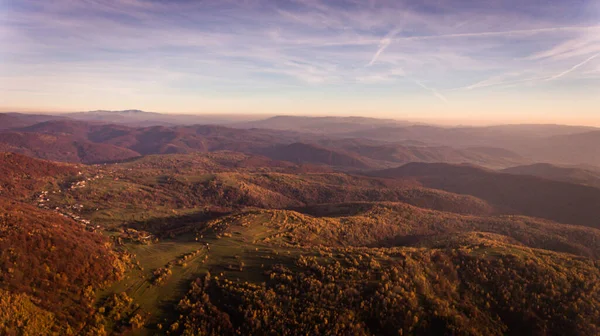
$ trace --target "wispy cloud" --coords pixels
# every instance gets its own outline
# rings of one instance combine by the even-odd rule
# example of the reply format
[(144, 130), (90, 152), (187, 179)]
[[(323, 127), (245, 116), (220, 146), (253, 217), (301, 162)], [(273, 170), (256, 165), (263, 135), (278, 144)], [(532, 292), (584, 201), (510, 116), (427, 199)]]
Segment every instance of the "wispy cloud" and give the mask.
[(577, 64), (573, 66), (567, 70), (557, 74), (547, 79), (550, 81), (551, 80), (555, 80), (564, 76), (572, 72), (590, 62), (600, 56), (600, 53), (598, 53)]
[(478, 38), (491, 37), (519, 37), (525, 35), (533, 35), (545, 33), (568, 32), (588, 32), (597, 31), (600, 29), (600, 25), (593, 25), (589, 26), (567, 26), (551, 27), (531, 29), (513, 30), (486, 31), (482, 32), (457, 33), (453, 34), (428, 35), (422, 36), (418, 36), (400, 37), (393, 40), (397, 41), (424, 40), (458, 38), (465, 38), (474, 37)]
[(378, 59), (388, 46), (393, 42), (393, 38), (394, 38), (396, 34), (398, 34), (400, 30), (399, 29), (395, 29), (391, 31), (380, 41), (378, 50), (376, 52), (371, 59), (367, 66), (372, 66)]
[(581, 55), (592, 54), (590, 53), (600, 52), (600, 28), (593, 34), (588, 34), (569, 39), (549, 49), (537, 52), (525, 59), (530, 60), (544, 60), (548, 59), (553, 60), (559, 60)]
[(440, 100), (445, 103), (449, 103), (448, 99), (438, 91), (435, 89), (427, 86), (421, 82), (416, 80), (413, 80), (415, 84), (416, 84), (426, 90), (433, 94), (434, 96)]
[(388, 38), (384, 38), (380, 43), (378, 50), (376, 52), (371, 59), (367, 66), (371, 66), (372, 65), (376, 62), (379, 57), (383, 52), (391, 43), (391, 39)]
[(410, 100), (411, 85), (401, 78), (408, 79), (440, 101), (449, 102), (444, 93), (455, 90), (475, 98), (481, 89), (491, 90), (513, 85), (525, 88), (531, 83), (542, 84), (567, 76), (570, 81), (591, 77), (577, 70), (597, 59), (600, 52), (600, 24), (579, 7), (565, 3), (554, 4), (564, 15), (558, 18), (525, 2), (509, 6), (496, 1), (466, 2), (457, 7), (446, 1), (346, 1), (304, 0), (277, 1), (257, 0), (156, 1), (136, 0), (61, 0), (49, 1), (23, 0), (0, 4), (0, 81), (22, 89), (33, 87), (51, 92), (64, 102), (70, 93), (40, 82), (88, 83), (79, 87), (93, 87), (95, 80), (101, 79), (107, 91), (114, 85), (113, 96), (118, 98), (120, 93), (116, 88), (133, 87), (138, 80), (144, 87), (167, 94), (192, 93), (218, 94), (228, 98), (241, 92), (248, 96), (259, 92), (266, 97), (292, 95), (299, 89), (312, 93), (308, 100), (324, 93), (342, 103), (350, 92), (365, 92), (364, 88), (393, 85), (398, 101)]

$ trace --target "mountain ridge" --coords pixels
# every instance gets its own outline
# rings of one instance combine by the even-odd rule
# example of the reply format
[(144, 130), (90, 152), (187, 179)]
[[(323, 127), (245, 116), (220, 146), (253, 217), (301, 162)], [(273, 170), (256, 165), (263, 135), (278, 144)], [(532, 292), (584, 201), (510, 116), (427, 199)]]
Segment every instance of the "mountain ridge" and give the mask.
[(533, 176), (507, 174), (484, 169), (470, 165), (453, 165), (442, 163), (433, 164), (423, 163), (412, 163), (399, 167), (386, 170), (371, 172), (367, 174), (373, 176), (415, 180), (425, 187), (444, 190), (455, 193), (471, 195), (484, 200), (508, 213), (515, 212), (529, 216), (551, 219), (561, 223), (574, 224), (600, 228), (600, 208), (596, 205), (600, 203), (600, 189), (571, 183), (549, 180)]

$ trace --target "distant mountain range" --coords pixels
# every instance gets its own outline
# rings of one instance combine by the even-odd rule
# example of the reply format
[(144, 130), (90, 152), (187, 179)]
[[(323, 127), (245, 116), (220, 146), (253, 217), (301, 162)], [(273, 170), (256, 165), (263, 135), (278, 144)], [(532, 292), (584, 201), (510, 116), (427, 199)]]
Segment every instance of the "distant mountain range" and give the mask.
[[(302, 162), (327, 165), (343, 169), (372, 169), (392, 167), (411, 162), (426, 162), (469, 163), (492, 168), (505, 168), (542, 162), (563, 165), (585, 165), (600, 166), (600, 152), (596, 148), (600, 140), (600, 130), (588, 127), (553, 125), (507, 125), (483, 127), (443, 127), (383, 119), (355, 117), (309, 117), (279, 116), (261, 119), (255, 116), (177, 115), (146, 112), (138, 110), (119, 111), (95, 111), (66, 114), (56, 116), (10, 113), (0, 114), (0, 149), (39, 157), (72, 162), (99, 162), (119, 160), (149, 154), (202, 152), (220, 150), (233, 150)], [(56, 137), (40, 137), (40, 133)], [(285, 148), (295, 143), (295, 147)]]
[(93, 163), (110, 162), (127, 159), (142, 155), (204, 152), (227, 150), (263, 155), (273, 159), (302, 163), (320, 164), (344, 170), (362, 170), (391, 167), (410, 162), (446, 162), (459, 163), (466, 162), (495, 167), (508, 167), (528, 162), (516, 154), (503, 149), (477, 148), (456, 150), (450, 147), (418, 145), (406, 145), (359, 139), (331, 139), (323, 135), (264, 129), (239, 129), (213, 125), (131, 127), (124, 125), (66, 119), (57, 119), (0, 132), (0, 150), (15, 152), (40, 158), (71, 162)]
[(60, 116), (37, 114), (8, 113), (0, 113), (0, 130), (6, 130), (10, 129), (30, 126), (39, 123), (51, 120), (65, 119)]
[(213, 115), (175, 114), (167, 114), (152, 112), (147, 112), (133, 109), (133, 110), (112, 111), (100, 110), (85, 112), (80, 112), (65, 114), (66, 117), (73, 119), (85, 121), (95, 121), (124, 124), (137, 127), (152, 126), (194, 125), (195, 124), (227, 124), (252, 121), (262, 118), (261, 116), (245, 115), (221, 115), (217, 114)]
[(243, 128), (262, 128), (291, 131), (324, 134), (344, 134), (352, 132), (357, 132), (373, 130), (378, 128), (392, 126), (405, 126), (413, 124), (408, 122), (390, 119), (382, 119), (362, 117), (318, 117), (296, 116), (275, 116), (270, 118), (240, 123), (235, 123), (231, 125), (232, 127)]

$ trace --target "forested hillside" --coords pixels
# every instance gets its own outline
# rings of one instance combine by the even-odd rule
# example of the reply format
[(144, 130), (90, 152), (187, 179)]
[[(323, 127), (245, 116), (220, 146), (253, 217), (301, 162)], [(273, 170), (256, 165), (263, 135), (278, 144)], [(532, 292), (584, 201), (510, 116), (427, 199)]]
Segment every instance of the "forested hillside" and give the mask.
[[(594, 168), (563, 168), (534, 165), (495, 170), (524, 163), (523, 157), (509, 150), (481, 145), (460, 149), (405, 140), (397, 143), (302, 134), (289, 130), (238, 129), (219, 126), (156, 126), (146, 127), (66, 120), (52, 120), (0, 132), (0, 142), (9, 153), (0, 154), (0, 335), (237, 335), (241, 334), (410, 335), (450, 334), (467, 335), (592, 335), (598, 333), (600, 232), (598, 228), (600, 189), (593, 187)], [(347, 125), (339, 127), (365, 132), (370, 128)], [(558, 130), (539, 128), (539, 138)], [(308, 120), (305, 128), (318, 131)]]

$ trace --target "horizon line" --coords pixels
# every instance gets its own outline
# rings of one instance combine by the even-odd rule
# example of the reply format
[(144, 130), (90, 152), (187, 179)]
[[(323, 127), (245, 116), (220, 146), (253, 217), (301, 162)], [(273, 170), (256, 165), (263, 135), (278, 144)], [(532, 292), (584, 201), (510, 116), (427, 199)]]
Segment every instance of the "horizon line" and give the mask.
[(540, 120), (521, 120), (508, 118), (503, 120), (460, 118), (436, 117), (422, 117), (420, 118), (408, 116), (401, 117), (383, 116), (377, 116), (361, 114), (285, 114), (236, 112), (227, 113), (211, 112), (177, 112), (149, 111), (138, 109), (119, 109), (115, 110), (105, 109), (99, 109), (71, 111), (54, 111), (31, 109), (8, 109), (0, 108), (0, 114), (13, 113), (37, 115), (50, 115), (61, 116), (78, 113), (101, 112), (113, 112), (138, 111), (142, 113), (152, 113), (164, 115), (182, 116), (239, 117), (260, 117), (258, 120), (266, 119), (276, 117), (296, 117), (319, 118), (360, 118), (384, 120), (389, 120), (434, 126), (457, 127), (479, 127), (524, 125), (551, 126), (560, 126), (581, 127), (596, 128), (600, 129), (600, 116), (597, 121), (583, 122), (561, 122), (550, 120), (546, 121)]

